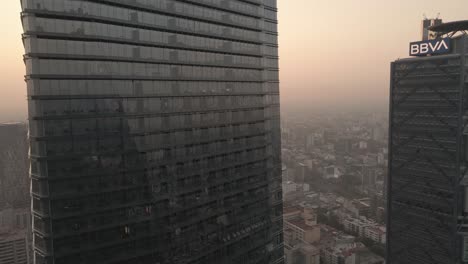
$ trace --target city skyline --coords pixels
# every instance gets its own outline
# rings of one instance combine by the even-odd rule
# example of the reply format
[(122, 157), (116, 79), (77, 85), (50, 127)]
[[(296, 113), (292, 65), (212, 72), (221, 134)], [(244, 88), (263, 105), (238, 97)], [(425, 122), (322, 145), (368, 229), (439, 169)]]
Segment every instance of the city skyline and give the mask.
[[(420, 0), (408, 2), (401, 0), (388, 2), (367, 0), (358, 4), (343, 0), (331, 2), (298, 0), (298, 4), (290, 5), (284, 0), (279, 0), (279, 30), (280, 60), (281, 96), (283, 110), (317, 108), (331, 109), (342, 108), (347, 109), (364, 106), (385, 108), (388, 101), (389, 62), (396, 58), (408, 56), (408, 42), (420, 39), (420, 23), (424, 13), (429, 17), (435, 17), (440, 11), (440, 17), (445, 21), (461, 20), (467, 18), (462, 11), (468, 9), (468, 2), (461, 0), (453, 0), (451, 6), (435, 0), (427, 1)], [(5, 14), (0, 20), (7, 27), (2, 27), (1, 32), (3, 37), (2, 58), (0, 69), (3, 75), (0, 79), (0, 85), (3, 95), (0, 99), (0, 122), (26, 120), (26, 86), (24, 82), (24, 65), (22, 59), (23, 49), (21, 41), (20, 5), (18, 1), (9, 1), (4, 4)], [(356, 71), (356, 65), (360, 66), (361, 71)], [(396, 20), (394, 13), (399, 14)]]
[(4, 37), (0, 105), (0, 264), (368, 264), (468, 264), (468, 63), (468, 21), (466, 0), (453, 0), (444, 3), (433, 0), (363, 0), (357, 4), (347, 0), (84, 0), (19, 0), (6, 4), (7, 13), (1, 20), (11, 23), (0, 32)]

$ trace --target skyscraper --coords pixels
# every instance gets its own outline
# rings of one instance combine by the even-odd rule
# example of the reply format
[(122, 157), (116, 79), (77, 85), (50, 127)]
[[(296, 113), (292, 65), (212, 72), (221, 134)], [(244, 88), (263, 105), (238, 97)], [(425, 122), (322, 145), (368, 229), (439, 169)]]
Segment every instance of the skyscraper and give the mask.
[(387, 188), (388, 211), (387, 216), (387, 264), (456, 264), (468, 262), (468, 182), (466, 178), (468, 166), (467, 115), (468, 106), (467, 85), (468, 68), (466, 61), (468, 50), (468, 38), (463, 34), (456, 34), (468, 30), (468, 23), (461, 22), (437, 25), (429, 29), (435, 33), (436, 39), (410, 44), (410, 54), (418, 57), (396, 60), (391, 66), (389, 169)]
[(23, 123), (0, 123), (0, 213), (3, 209), (18, 208), (16, 209), (30, 208), (30, 199), (29, 190), (30, 184), (28, 172), (29, 172), (28, 150), (27, 133), (27, 126)]
[(169, 264), (188, 263), (266, 263), (270, 264), (283, 263), (278, 63), (276, 0), (23, 0), (22, 4), (30, 125), (32, 196), (35, 264), (113, 263)]

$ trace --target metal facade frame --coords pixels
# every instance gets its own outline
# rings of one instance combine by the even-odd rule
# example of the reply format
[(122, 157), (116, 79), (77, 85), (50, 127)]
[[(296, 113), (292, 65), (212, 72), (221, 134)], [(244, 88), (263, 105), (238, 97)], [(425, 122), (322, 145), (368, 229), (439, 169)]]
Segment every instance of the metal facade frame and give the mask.
[(389, 168), (387, 190), (387, 264), (448, 264), (463, 263), (460, 230), (464, 230), (459, 220), (463, 214), (463, 202), (465, 198), (463, 176), (466, 171), (466, 137), (463, 132), (467, 122), (464, 117), (467, 107), (467, 92), (465, 54), (466, 36), (455, 39), (458, 54), (399, 60), (392, 63), (391, 68), (389, 146)]

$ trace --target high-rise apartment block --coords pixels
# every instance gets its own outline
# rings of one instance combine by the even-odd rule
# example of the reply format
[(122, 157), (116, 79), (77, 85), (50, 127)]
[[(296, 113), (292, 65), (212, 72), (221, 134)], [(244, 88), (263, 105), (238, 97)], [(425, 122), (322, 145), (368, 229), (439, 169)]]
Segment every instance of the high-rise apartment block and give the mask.
[(435, 39), (410, 44), (410, 54), (418, 57), (396, 60), (391, 66), (389, 169), (387, 187), (388, 208), (387, 213), (387, 264), (453, 264), (468, 263), (468, 90), (468, 40), (466, 36), (467, 22), (454, 22), (433, 26), (428, 29), (434, 33)]
[(0, 230), (0, 264), (29, 264), (29, 241), (27, 232), (25, 230), (21, 231), (14, 231), (5, 233)]
[(274, 264), (283, 263), (278, 61), (276, 0), (22, 0), (26, 73), (29, 106), (34, 247), (35, 264), (122, 264), (126, 263), (155, 264), (263, 263)]

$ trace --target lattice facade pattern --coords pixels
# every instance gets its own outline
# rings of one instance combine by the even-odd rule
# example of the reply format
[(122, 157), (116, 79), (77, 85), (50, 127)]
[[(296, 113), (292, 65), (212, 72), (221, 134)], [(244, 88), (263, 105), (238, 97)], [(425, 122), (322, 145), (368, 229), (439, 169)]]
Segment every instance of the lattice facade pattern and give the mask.
[(455, 46), (452, 54), (439, 56), (405, 59), (392, 62), (390, 116), (390, 150), (388, 192), (388, 254), (387, 264), (449, 264), (464, 263), (462, 242), (464, 234), (463, 220), (468, 212), (465, 208), (465, 184), (463, 179), (467, 169), (467, 156), (466, 131), (468, 107), (466, 51), (468, 47), (466, 37), (454, 38)]

